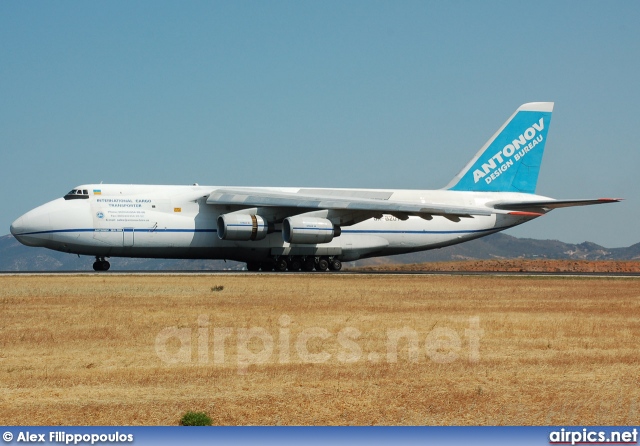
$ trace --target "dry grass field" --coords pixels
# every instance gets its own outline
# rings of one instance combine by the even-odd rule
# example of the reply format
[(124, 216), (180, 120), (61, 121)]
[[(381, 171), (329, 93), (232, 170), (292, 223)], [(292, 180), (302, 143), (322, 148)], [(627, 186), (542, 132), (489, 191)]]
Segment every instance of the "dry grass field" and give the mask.
[(81, 276), (0, 276), (0, 420), (1, 424), (175, 425), (187, 410), (205, 411), (220, 425), (307, 425), (439, 425), (638, 424), (640, 420), (640, 279), (457, 276), (257, 275), (167, 276), (123, 276), (106, 274)]

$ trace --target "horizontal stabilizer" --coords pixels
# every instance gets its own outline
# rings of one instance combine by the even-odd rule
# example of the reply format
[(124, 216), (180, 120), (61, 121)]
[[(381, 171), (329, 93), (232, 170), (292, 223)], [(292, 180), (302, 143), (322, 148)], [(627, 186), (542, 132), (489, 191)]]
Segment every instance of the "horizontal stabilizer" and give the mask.
[(623, 199), (617, 198), (601, 198), (597, 199), (558, 200), (531, 201), (509, 202), (502, 202), (494, 205), (494, 209), (513, 210), (515, 211), (520, 210), (534, 212), (541, 210), (545, 212), (558, 208), (602, 204), (619, 202)]

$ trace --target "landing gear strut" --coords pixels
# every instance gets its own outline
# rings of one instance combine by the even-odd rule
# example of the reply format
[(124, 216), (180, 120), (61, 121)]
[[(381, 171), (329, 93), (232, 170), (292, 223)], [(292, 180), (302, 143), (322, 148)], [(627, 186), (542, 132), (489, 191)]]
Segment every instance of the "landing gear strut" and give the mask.
[(110, 263), (103, 257), (96, 256), (96, 260), (93, 264), (93, 267), (94, 271), (108, 271), (110, 267)]

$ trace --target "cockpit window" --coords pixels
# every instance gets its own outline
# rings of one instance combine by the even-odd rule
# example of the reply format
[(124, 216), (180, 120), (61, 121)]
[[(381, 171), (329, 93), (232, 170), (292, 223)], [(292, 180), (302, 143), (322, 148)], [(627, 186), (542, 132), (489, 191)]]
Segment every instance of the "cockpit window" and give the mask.
[(88, 190), (74, 189), (71, 190), (71, 191), (67, 193), (64, 197), (65, 200), (78, 199), (88, 199), (89, 197)]

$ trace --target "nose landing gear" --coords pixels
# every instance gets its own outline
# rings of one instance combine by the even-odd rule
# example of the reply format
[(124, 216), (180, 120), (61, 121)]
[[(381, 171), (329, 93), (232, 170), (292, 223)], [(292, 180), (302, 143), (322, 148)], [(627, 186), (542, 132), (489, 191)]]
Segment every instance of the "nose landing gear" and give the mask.
[(94, 271), (108, 271), (110, 267), (110, 263), (103, 257), (96, 256), (96, 260), (93, 264), (93, 267)]

